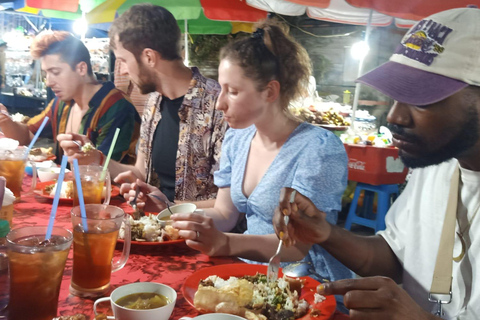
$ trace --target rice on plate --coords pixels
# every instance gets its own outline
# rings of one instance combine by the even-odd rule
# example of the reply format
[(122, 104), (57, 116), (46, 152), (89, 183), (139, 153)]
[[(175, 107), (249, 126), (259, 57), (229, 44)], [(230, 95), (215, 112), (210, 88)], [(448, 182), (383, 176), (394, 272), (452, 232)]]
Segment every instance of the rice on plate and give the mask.
[[(180, 237), (178, 233), (178, 229), (173, 228), (171, 225), (167, 225), (163, 228), (157, 220), (155, 214), (150, 214), (142, 217), (138, 220), (136, 220), (131, 216), (128, 217), (130, 223), (131, 229), (131, 237), (132, 241), (157, 242), (163, 242), (173, 240), (178, 240)], [(123, 222), (119, 232), (119, 239), (125, 239), (125, 226)]]

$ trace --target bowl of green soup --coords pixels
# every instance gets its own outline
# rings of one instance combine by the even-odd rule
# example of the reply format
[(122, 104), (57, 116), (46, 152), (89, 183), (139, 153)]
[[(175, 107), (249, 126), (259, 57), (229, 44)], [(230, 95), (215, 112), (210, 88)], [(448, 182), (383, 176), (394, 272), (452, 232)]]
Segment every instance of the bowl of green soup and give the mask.
[(107, 319), (124, 320), (165, 320), (169, 319), (174, 307), (176, 301), (177, 295), (176, 291), (172, 288), (163, 284), (151, 282), (138, 282), (122, 286), (114, 290), (109, 297), (97, 299), (94, 304), (94, 311), (96, 316), (98, 314), (97, 309), (98, 304), (106, 301), (110, 301), (114, 316), (107, 316)]

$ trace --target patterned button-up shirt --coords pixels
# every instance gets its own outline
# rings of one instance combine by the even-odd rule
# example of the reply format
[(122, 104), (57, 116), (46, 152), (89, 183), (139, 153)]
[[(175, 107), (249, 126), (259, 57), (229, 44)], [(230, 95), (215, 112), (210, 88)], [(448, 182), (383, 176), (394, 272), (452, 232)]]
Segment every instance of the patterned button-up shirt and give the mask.
[[(121, 91), (115, 88), (113, 82), (104, 82), (102, 86), (94, 95), (89, 102), (89, 109), (82, 118), (78, 133), (87, 136), (97, 148), (104, 154), (108, 154), (115, 132), (115, 128), (120, 128), (120, 132), (112, 154), (112, 159), (127, 164), (134, 164), (136, 160), (136, 147), (140, 130), (140, 117), (127, 96)], [(55, 142), (55, 153), (57, 157), (56, 161), (60, 162), (63, 151), (56, 138), (58, 134), (69, 132), (67, 125), (69, 115), (75, 101), (64, 102), (57, 98), (52, 99), (46, 108), (38, 115), (29, 120), (27, 124), (29, 129), (32, 133), (36, 133), (45, 117), (48, 116), (49, 120), (41, 135), (52, 138)]]
[[(228, 124), (223, 117), (223, 113), (215, 109), (216, 101), (221, 89), (218, 83), (201, 75), (197, 67), (192, 67), (192, 78), (189, 89), (185, 95), (179, 111), (180, 122), (178, 148), (176, 162), (175, 200), (181, 200), (194, 201), (211, 199), (216, 197), (217, 189), (213, 181), (213, 172), (218, 170), (220, 157), (221, 145)], [(152, 153), (153, 137), (157, 126), (161, 118), (160, 104), (162, 99), (161, 93), (156, 92), (151, 94), (143, 113), (139, 148), (145, 154), (146, 182), (160, 188), (160, 182), (152, 164)]]

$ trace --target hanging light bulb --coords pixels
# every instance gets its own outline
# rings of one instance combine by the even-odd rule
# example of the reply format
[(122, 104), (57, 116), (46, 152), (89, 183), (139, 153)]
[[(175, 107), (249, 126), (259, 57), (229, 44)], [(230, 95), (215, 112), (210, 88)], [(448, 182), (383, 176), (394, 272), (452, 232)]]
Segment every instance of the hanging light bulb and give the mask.
[(354, 43), (351, 48), (351, 53), (352, 57), (356, 60), (363, 60), (366, 56), (368, 53), (370, 49), (368, 43), (367, 43), (364, 41), (360, 41), (355, 43)]
[(82, 16), (81, 18), (76, 20), (73, 24), (73, 31), (81, 36), (81, 40), (83, 41), (85, 40), (85, 36), (88, 30), (88, 23), (86, 19), (85, 13), (86, 12), (82, 11)]

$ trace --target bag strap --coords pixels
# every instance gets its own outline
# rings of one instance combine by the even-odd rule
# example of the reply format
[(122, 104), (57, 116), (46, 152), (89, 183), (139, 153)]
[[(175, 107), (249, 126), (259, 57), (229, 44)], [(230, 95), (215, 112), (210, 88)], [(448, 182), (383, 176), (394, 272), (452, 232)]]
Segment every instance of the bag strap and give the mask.
[(437, 303), (438, 308), (435, 315), (439, 316), (443, 316), (442, 308), (442, 304), (447, 304), (451, 302), (452, 295), (451, 291), (453, 264), (453, 250), (455, 238), (456, 216), (458, 197), (459, 178), (460, 176), (458, 164), (453, 173), (450, 184), (450, 188), (445, 216), (440, 241), (433, 277), (431, 287), (429, 294), (429, 301)]

